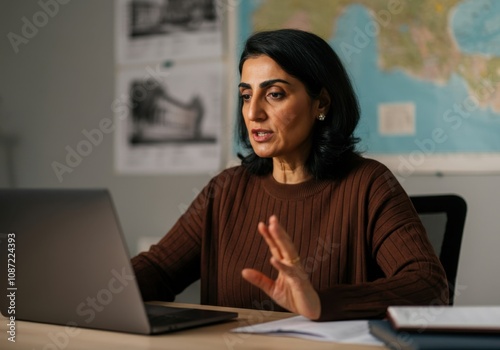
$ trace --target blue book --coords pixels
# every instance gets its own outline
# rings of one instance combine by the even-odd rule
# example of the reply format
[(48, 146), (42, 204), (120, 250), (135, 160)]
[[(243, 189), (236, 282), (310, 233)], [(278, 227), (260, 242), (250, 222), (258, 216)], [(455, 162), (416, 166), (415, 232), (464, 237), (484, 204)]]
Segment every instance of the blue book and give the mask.
[(406, 350), (473, 350), (500, 350), (500, 334), (463, 333), (443, 332), (416, 332), (396, 331), (387, 320), (370, 320), (369, 325), (370, 333), (385, 343), (385, 345), (391, 349)]

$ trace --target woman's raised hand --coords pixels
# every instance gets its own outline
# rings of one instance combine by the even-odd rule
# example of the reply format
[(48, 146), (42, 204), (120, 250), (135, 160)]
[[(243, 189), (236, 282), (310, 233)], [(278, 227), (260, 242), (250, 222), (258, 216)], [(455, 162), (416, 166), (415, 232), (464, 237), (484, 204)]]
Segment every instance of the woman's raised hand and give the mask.
[(301, 265), (299, 256), (293, 243), (290, 237), (281, 226), (278, 221), (277, 217), (274, 215), (269, 218), (269, 226), (262, 222), (258, 223), (258, 231), (264, 238), (270, 249), (272, 256), (270, 261), (274, 268), (278, 269), (278, 277), (274, 281), (259, 271), (252, 269), (242, 269), (242, 275), (247, 281), (260, 288), (278, 304), (289, 311), (296, 313), (313, 320), (320, 318), (321, 309), (320, 300), (309, 279), (309, 277)]

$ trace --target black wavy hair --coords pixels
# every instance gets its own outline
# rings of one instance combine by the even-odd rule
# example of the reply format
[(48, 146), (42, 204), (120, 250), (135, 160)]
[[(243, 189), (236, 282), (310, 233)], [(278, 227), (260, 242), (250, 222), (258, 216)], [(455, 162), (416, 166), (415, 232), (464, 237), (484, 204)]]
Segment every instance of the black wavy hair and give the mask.
[[(328, 43), (315, 34), (295, 29), (282, 29), (255, 33), (247, 39), (239, 63), (239, 72), (241, 76), (244, 62), (249, 58), (265, 55), (274, 60), (282, 69), (302, 82), (305, 86), (307, 93), (314, 99), (318, 98), (323, 88), (327, 91), (330, 97), (330, 106), (324, 121), (316, 120), (312, 130), (312, 148), (305, 165), (308, 172), (316, 179), (334, 179), (342, 177), (346, 173), (348, 163), (356, 153), (355, 146), (358, 140), (353, 134), (359, 120), (360, 111), (357, 98), (350, 81), (349, 77), (338, 56)], [(236, 124), (236, 134), (241, 147), (245, 150), (245, 155), (239, 154), (243, 166), (255, 175), (265, 175), (272, 172), (273, 167), (272, 158), (261, 158), (253, 151), (243, 117), (242, 110), (242, 101), (240, 98), (239, 113)]]

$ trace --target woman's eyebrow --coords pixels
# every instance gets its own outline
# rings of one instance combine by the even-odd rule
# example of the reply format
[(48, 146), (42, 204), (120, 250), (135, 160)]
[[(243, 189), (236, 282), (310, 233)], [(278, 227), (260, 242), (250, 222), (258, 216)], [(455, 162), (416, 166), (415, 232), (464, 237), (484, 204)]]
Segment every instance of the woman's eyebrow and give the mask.
[(283, 83), (289, 85), (291, 84), (287, 81), (282, 79), (270, 79), (272, 80), (268, 80), (261, 83), (259, 85), (260, 88), (264, 88), (279, 82), (279, 83)]
[[(279, 82), (279, 83), (283, 83), (289, 85), (291, 84), (287, 81), (282, 79), (270, 79), (272, 80), (267, 80), (260, 83), (259, 86), (260, 88), (264, 88)], [(240, 82), (238, 86), (240, 88), (246, 88), (251, 89), (251, 88), (250, 84), (242, 82)]]
[(251, 89), (251, 88), (250, 84), (242, 82), (240, 82), (238, 86), (240, 88)]

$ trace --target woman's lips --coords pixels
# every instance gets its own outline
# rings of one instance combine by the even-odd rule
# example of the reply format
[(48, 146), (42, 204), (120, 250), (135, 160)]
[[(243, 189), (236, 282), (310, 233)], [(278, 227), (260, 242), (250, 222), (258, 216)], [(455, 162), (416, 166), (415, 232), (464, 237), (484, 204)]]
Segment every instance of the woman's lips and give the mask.
[(252, 129), (252, 131), (253, 139), (257, 142), (265, 142), (272, 138), (273, 134), (273, 132), (269, 130), (259, 129)]

